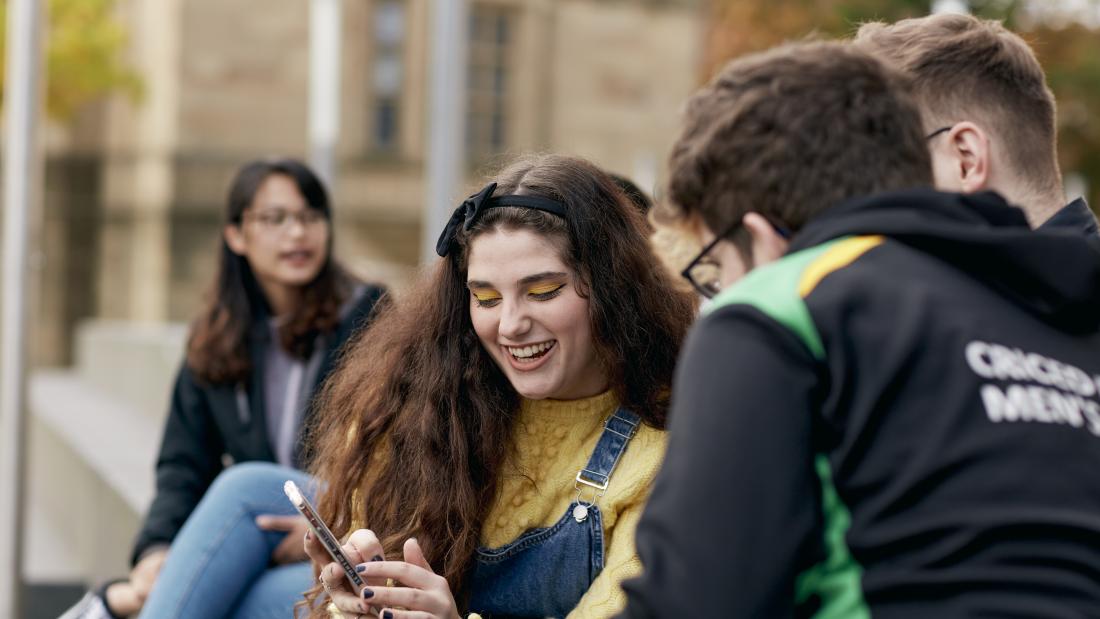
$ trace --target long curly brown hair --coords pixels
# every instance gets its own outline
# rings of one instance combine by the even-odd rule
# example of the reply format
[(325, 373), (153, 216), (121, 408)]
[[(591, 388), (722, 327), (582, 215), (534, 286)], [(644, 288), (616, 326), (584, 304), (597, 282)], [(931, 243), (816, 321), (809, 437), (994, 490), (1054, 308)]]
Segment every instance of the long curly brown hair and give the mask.
[[(487, 510), (493, 503), (520, 398), (478, 340), (471, 324), (466, 276), (468, 247), (473, 237), (496, 228), (527, 229), (550, 238), (579, 279), (578, 288), (588, 298), (592, 334), (611, 387), (622, 405), (639, 414), (647, 425), (664, 428), (676, 355), (694, 314), (694, 296), (678, 291), (647, 245), (644, 220), (604, 172), (584, 160), (548, 154), (519, 161), (498, 173), (496, 195), (523, 193), (563, 202), (569, 214), (567, 220), (536, 210), (512, 207), (490, 208), (469, 231), (458, 230), (455, 247), (446, 258), (438, 260), (413, 288), (378, 316), (372, 326), (349, 347), (341, 366), (327, 382), (312, 433), (315, 457), (311, 470), (321, 482), (318, 510), (337, 536), (347, 535), (353, 526), (367, 526), (377, 534), (389, 556), (401, 556), (402, 542), (415, 535), (434, 570), (447, 578), (460, 604), (467, 594), (464, 585)], [(315, 586), (306, 596), (314, 617), (327, 616), (317, 604), (322, 590)]]
[[(270, 313), (267, 302), (246, 258), (231, 251), (223, 237), (217, 274), (208, 296), (206, 305), (193, 323), (187, 349), (187, 364), (198, 378), (208, 384), (232, 384), (246, 380), (252, 366), (249, 343), (250, 332)], [(279, 329), (279, 344), (292, 355), (305, 360), (311, 355), (318, 335), (330, 332), (338, 326), (341, 306), (352, 293), (356, 281), (333, 259), (331, 236), (324, 264), (316, 277), (303, 290), (297, 309)], [(309, 207), (323, 213), (327, 221), (331, 222), (331, 210), (327, 193), (320, 179), (304, 164), (293, 158), (255, 160), (239, 169), (230, 187), (225, 212), (225, 224), (241, 226), (244, 212), (252, 203), (263, 182), (271, 175), (284, 175), (293, 180)]]

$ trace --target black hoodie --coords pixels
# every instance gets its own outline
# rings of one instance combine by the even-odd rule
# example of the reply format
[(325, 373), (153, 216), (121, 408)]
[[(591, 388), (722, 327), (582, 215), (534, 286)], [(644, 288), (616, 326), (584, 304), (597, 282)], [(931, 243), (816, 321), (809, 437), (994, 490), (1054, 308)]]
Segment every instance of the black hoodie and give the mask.
[(757, 269), (718, 296), (688, 339), (674, 385), (668, 455), (636, 534), (644, 576), (626, 583), (628, 617), (937, 617), (1100, 617), (1100, 243), (1073, 232), (1029, 231), (1023, 214), (993, 194), (959, 195), (920, 190), (883, 195), (839, 205), (812, 220), (796, 237), (784, 259)]

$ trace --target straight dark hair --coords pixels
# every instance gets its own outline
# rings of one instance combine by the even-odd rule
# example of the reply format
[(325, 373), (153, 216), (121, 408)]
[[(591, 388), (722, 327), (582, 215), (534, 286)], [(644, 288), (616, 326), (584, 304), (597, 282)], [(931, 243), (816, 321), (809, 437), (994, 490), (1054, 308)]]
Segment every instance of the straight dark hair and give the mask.
[[(548, 239), (577, 276), (577, 290), (589, 300), (589, 319), (594, 343), (618, 401), (652, 426), (663, 429), (677, 352), (694, 315), (694, 296), (678, 291), (647, 245), (642, 216), (605, 173), (584, 160), (550, 155), (521, 160), (498, 174), (496, 196), (519, 193), (552, 199), (566, 205), (568, 220), (536, 210), (512, 207), (490, 208), (469, 231), (459, 229), (454, 249), (427, 271), (413, 289), (383, 311), (347, 351), (342, 364), (327, 382), (316, 417), (312, 471), (322, 483), (318, 509), (338, 537), (358, 526), (370, 526), (390, 556), (401, 556), (402, 542), (415, 535), (434, 570), (446, 578), (460, 603), (466, 594), (465, 581), (487, 512), (495, 499), (501, 467), (510, 450), (512, 429), (521, 398), (478, 340), (470, 319), (471, 296), (466, 284), (469, 244), (479, 235), (499, 228), (528, 230)], [(314, 617), (328, 617), (324, 609), (315, 605), (323, 591), (317, 586), (306, 595)]]
[[(205, 307), (193, 323), (188, 344), (187, 361), (189, 368), (200, 380), (209, 384), (230, 384), (245, 381), (252, 367), (248, 342), (251, 330), (270, 314), (270, 308), (246, 258), (231, 251), (223, 235), (217, 274)], [(279, 344), (289, 353), (303, 360), (311, 355), (317, 336), (334, 330), (338, 323), (340, 308), (352, 292), (353, 280), (332, 258), (331, 234), (323, 266), (314, 280), (305, 286), (300, 303), (291, 316), (279, 329)], [(331, 225), (331, 209), (328, 195), (319, 178), (303, 162), (288, 158), (253, 160), (240, 168), (230, 186), (223, 224), (242, 226), (244, 212), (251, 206), (260, 187), (271, 175), (284, 175), (293, 181), (309, 207), (324, 214), (326, 225)]]

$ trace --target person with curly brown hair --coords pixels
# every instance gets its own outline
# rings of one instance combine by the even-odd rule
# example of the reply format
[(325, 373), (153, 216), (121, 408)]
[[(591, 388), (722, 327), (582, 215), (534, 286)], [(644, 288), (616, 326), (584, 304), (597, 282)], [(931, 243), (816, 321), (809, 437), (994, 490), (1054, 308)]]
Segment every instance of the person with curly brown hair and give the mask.
[(322, 487), (318, 507), (367, 584), (356, 591), (315, 540), (307, 543), (322, 582), (308, 596), (312, 617), (356, 616), (378, 611), (382, 617), (454, 617), (466, 611), (496, 616), (606, 617), (620, 610), (624, 601), (619, 581), (638, 572), (633, 531), (664, 452), (666, 411), (677, 351), (695, 312), (692, 295), (676, 290), (647, 245), (643, 216), (603, 171), (582, 160), (553, 155), (523, 159), (500, 172), (488, 186), (459, 205), (438, 242), (439, 259), (411, 291), (382, 313), (370, 331), (351, 348), (326, 388), (317, 419), (314, 471)]

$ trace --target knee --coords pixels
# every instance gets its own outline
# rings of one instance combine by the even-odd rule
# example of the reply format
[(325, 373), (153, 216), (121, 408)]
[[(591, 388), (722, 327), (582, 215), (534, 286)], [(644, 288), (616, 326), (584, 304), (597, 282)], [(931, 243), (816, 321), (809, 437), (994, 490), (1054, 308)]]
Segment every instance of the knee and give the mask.
[(210, 492), (227, 492), (237, 494), (243, 494), (258, 487), (263, 487), (273, 485), (281, 489), (283, 483), (288, 477), (289, 469), (274, 463), (264, 462), (244, 462), (225, 469), (215, 480), (210, 488)]

